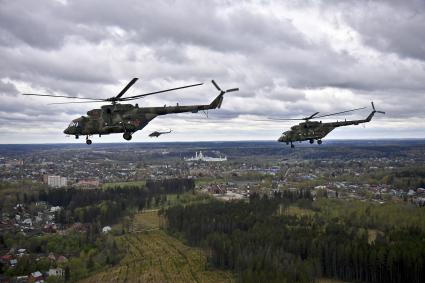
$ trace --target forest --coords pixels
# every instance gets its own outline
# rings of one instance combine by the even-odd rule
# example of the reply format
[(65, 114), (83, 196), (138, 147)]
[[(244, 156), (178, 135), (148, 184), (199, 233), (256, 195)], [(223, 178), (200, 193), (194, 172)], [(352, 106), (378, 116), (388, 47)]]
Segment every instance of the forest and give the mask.
[(113, 224), (117, 222), (120, 218), (131, 210), (141, 210), (162, 204), (166, 199), (166, 194), (175, 194), (193, 190), (195, 186), (194, 181), (190, 179), (165, 179), (161, 180), (147, 180), (145, 187), (131, 186), (121, 187), (119, 186), (107, 189), (76, 189), (72, 188), (64, 190), (43, 190), (39, 192), (37, 200), (46, 202), (52, 205), (64, 207), (58, 214), (56, 218), (58, 223), (68, 224), (76, 222), (89, 223), (94, 223), (98, 222), (102, 225)]
[(346, 202), (326, 200), (313, 202), (308, 190), (295, 193), (278, 193), (271, 197), (267, 196), (252, 195), (249, 202), (240, 201), (224, 202), (216, 201), (185, 206), (178, 206), (162, 211), (168, 221), (168, 231), (172, 234), (182, 237), (191, 245), (199, 246), (206, 250), (210, 265), (235, 272), (240, 282), (311, 282), (321, 278), (332, 278), (346, 281), (369, 282), (425, 282), (425, 241), (425, 227), (423, 219), (424, 208), (409, 207), (405, 204), (391, 204), (384, 206), (353, 201)]
[[(181, 193), (193, 190), (195, 185), (193, 180), (189, 179), (148, 180), (145, 186), (136, 186), (116, 187), (105, 189), (59, 189), (41, 190), (27, 195), (23, 194), (18, 196), (26, 205), (31, 206), (35, 202), (43, 201), (53, 206), (59, 206), (63, 208), (55, 214), (55, 221), (63, 233), (47, 233), (37, 236), (28, 236), (22, 233), (7, 232), (0, 234), (0, 250), (6, 250), (24, 248), (29, 253), (19, 258), (15, 268), (8, 268), (0, 263), (0, 273), (11, 277), (29, 273), (39, 270), (46, 270), (50, 267), (57, 267), (46, 257), (36, 261), (32, 255), (47, 255), (51, 253), (58, 255), (63, 255), (69, 258), (69, 262), (63, 265), (65, 272), (65, 280), (75, 281), (92, 273), (117, 264), (125, 256), (121, 246), (117, 241), (117, 236), (127, 235), (130, 229), (131, 217), (137, 212), (146, 208), (157, 207), (165, 202), (168, 195)], [(102, 233), (102, 226), (115, 224), (121, 229), (115, 229), (109, 234)]]

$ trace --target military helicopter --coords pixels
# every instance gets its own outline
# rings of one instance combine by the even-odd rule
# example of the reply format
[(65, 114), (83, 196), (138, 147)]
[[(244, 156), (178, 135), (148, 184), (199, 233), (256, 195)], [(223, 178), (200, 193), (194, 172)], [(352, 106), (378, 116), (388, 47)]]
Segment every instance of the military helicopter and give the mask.
[(367, 108), (366, 107), (354, 109), (320, 116), (316, 116), (320, 113), (317, 112), (308, 117), (297, 119), (272, 119), (275, 120), (305, 120), (303, 122), (291, 127), (291, 130), (283, 132), (277, 141), (281, 142), (285, 142), (288, 146), (290, 144), (292, 148), (296, 147), (292, 143), (298, 141), (300, 142), (305, 141), (309, 141), (312, 145), (316, 139), (318, 145), (322, 144), (322, 138), (323, 138), (337, 127), (353, 125), (370, 122), (376, 113), (385, 114), (385, 112), (376, 110), (373, 102), (371, 102), (372, 107), (372, 111), (367, 118), (361, 120), (341, 121), (322, 123), (322, 121), (311, 121), (309, 120), (332, 116), (355, 111)]
[(164, 134), (168, 134), (172, 132), (171, 129), (168, 131), (155, 131), (150, 134), (149, 133), (149, 137), (159, 137), (159, 136)]
[(133, 78), (117, 95), (106, 99), (92, 98), (87, 98), (72, 96), (53, 95), (26, 93), (22, 95), (27, 95), (64, 98), (90, 100), (88, 101), (83, 101), (63, 103), (51, 103), (55, 104), (81, 103), (104, 102), (110, 102), (111, 104), (101, 106), (101, 109), (93, 109), (87, 112), (87, 116), (82, 116), (72, 121), (64, 131), (65, 134), (72, 135), (77, 139), (81, 136), (86, 136), (86, 142), (89, 146), (93, 142), (88, 138), (93, 135), (98, 135), (100, 136), (115, 133), (123, 133), (123, 138), (128, 141), (132, 139), (132, 135), (137, 131), (142, 129), (151, 121), (158, 116), (170, 114), (187, 112), (196, 113), (199, 111), (206, 111), (213, 109), (220, 108), (222, 103), (224, 94), (229, 92), (238, 91), (238, 87), (226, 90), (221, 89), (213, 79), (212, 83), (219, 92), (219, 94), (210, 104), (202, 105), (179, 106), (178, 102), (176, 106), (146, 107), (139, 107), (138, 104), (121, 104), (117, 102), (129, 101), (160, 93), (202, 85), (202, 83), (194, 84), (142, 94), (133, 96), (123, 97), (125, 93), (139, 78)]

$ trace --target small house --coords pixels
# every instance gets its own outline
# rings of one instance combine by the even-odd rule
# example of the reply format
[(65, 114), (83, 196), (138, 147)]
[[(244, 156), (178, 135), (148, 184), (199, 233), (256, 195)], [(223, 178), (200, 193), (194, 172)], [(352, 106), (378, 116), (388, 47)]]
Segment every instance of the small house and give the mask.
[(64, 270), (61, 268), (50, 268), (48, 272), (48, 276), (51, 277), (49, 276), (63, 277), (64, 275)]
[(112, 229), (110, 226), (106, 226), (102, 228), (102, 233), (106, 234), (110, 232)]

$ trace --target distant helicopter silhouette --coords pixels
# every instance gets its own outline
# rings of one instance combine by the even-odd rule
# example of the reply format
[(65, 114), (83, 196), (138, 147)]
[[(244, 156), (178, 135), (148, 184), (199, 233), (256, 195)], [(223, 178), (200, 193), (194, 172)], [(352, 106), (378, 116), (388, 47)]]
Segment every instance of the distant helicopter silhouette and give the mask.
[(167, 134), (171, 133), (172, 132), (171, 129), (168, 131), (155, 131), (150, 134), (149, 133), (149, 137), (156, 137), (156, 138), (160, 136), (160, 135)]

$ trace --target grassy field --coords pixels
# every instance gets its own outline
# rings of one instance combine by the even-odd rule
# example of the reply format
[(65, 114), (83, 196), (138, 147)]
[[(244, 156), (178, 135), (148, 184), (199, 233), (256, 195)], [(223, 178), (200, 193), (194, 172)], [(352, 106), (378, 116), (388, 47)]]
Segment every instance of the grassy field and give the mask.
[(139, 232), (151, 230), (160, 228), (162, 222), (160, 217), (158, 217), (157, 212), (159, 210), (148, 210), (143, 213), (136, 214), (134, 218), (133, 225), (133, 231), (135, 232)]
[(103, 189), (105, 189), (117, 187), (134, 187), (132, 186), (144, 187), (146, 183), (145, 181), (130, 181), (128, 182), (123, 182), (105, 183), (102, 186)]
[(167, 203), (169, 200), (169, 204), (166, 206), (185, 205), (197, 203), (203, 203), (208, 202), (212, 198), (210, 195), (202, 193), (197, 193), (193, 194), (192, 192), (185, 192), (187, 193), (179, 194), (168, 194), (167, 197)]
[(117, 266), (111, 268), (107, 271), (103, 271), (81, 281), (86, 283), (123, 282), (235, 282), (232, 273), (223, 271), (206, 268), (206, 257), (203, 251), (199, 249), (187, 246), (180, 241), (164, 232), (160, 228), (161, 220), (157, 215), (156, 211), (152, 210), (137, 215), (134, 219), (133, 233), (118, 238), (120, 245), (126, 249), (126, 255)]
[(314, 211), (307, 209), (301, 208), (297, 206), (290, 206), (287, 208), (282, 210), (280, 207), (279, 212), (279, 213), (289, 215), (301, 217), (304, 216), (312, 216), (314, 215)]

